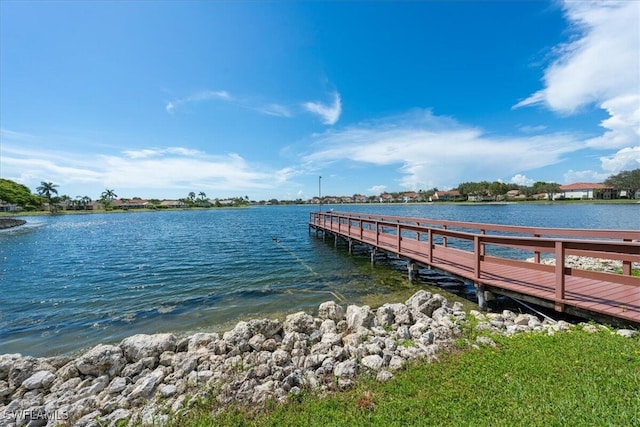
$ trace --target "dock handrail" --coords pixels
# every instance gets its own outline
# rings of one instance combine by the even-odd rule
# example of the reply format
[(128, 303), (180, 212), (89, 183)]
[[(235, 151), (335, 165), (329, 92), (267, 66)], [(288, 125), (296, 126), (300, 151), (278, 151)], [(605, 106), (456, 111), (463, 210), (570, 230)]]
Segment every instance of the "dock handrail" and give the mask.
[[(640, 263), (640, 230), (599, 230), (517, 226), (378, 215), (344, 212), (310, 212), (310, 226), (317, 226), (346, 237), (352, 237), (372, 246), (431, 264), (435, 248), (443, 248), (472, 262), (472, 271), (461, 274), (472, 281), (480, 281), (482, 274), (482, 265), (486, 263), (502, 264), (555, 273), (555, 303), (561, 305), (565, 302), (565, 276), (574, 276), (640, 287), (640, 278), (632, 276), (632, 263)], [(565, 255), (574, 255), (602, 259), (622, 261), (622, 273), (616, 274), (565, 267)], [(485, 250), (488, 245), (505, 247), (534, 252), (534, 263), (518, 259), (487, 255)], [(449, 246), (447, 239), (456, 239), (472, 243), (473, 250), (456, 249)], [(556, 261), (555, 266), (541, 264), (541, 253), (553, 254)], [(519, 235), (507, 235), (498, 233), (514, 233)]]

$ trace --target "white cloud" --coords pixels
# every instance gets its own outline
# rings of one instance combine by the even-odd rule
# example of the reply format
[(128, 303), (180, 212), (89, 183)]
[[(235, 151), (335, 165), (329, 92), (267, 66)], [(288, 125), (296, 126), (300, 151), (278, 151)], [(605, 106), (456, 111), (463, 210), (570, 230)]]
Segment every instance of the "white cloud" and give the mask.
[(557, 59), (544, 71), (544, 81), (545, 87), (515, 105), (514, 108), (541, 104), (552, 110), (565, 114), (573, 114), (583, 107), (596, 104), (610, 116), (600, 124), (607, 130), (602, 136), (587, 141), (588, 146), (603, 148), (618, 148), (638, 143), (640, 139), (640, 56), (640, 1), (598, 1), (594, 0), (568, 1), (563, 2), (564, 12), (575, 35), (572, 40), (556, 49)]
[(530, 186), (535, 183), (535, 180), (527, 177), (524, 175), (520, 174), (516, 174), (508, 181), (511, 183), (522, 186)]
[(547, 126), (543, 125), (531, 126), (528, 125), (524, 126), (520, 126), (519, 130), (525, 133), (538, 133), (543, 131), (547, 129)]
[(463, 126), (450, 118), (435, 116), (428, 111), (414, 112), (406, 115), (376, 122), (364, 123), (341, 130), (330, 130), (315, 137), (315, 151), (304, 156), (303, 160), (321, 165), (328, 165), (339, 161), (375, 165), (397, 165), (402, 176), (399, 182), (402, 187), (414, 190), (421, 188), (443, 187), (451, 183), (458, 183), (465, 176), (478, 180), (506, 176), (551, 165), (561, 161), (565, 155), (581, 148), (583, 143), (569, 134), (555, 133), (525, 137), (505, 137), (487, 136), (478, 128)]
[(33, 189), (42, 181), (50, 181), (59, 185), (61, 194), (77, 195), (84, 194), (97, 198), (104, 188), (114, 188), (121, 197), (141, 196), (146, 197), (182, 197), (189, 191), (215, 191), (219, 197), (235, 196), (245, 194), (283, 191), (296, 171), (276, 170), (250, 163), (237, 153), (214, 155), (186, 147), (167, 147), (130, 150), (115, 154), (95, 153), (74, 153), (44, 149), (43, 138), (33, 136), (33, 145), (27, 145), (19, 134), (3, 130), (1, 166), (3, 178), (12, 179)]
[(371, 194), (377, 195), (382, 193), (385, 192), (385, 191), (387, 187), (386, 185), (375, 185), (367, 189), (367, 192)]
[[(602, 103), (601, 107), (609, 113), (609, 118), (602, 121), (601, 126), (608, 130), (602, 135), (587, 141), (588, 146), (596, 148), (616, 148), (623, 147), (629, 143), (640, 142), (640, 93), (636, 94), (629, 94), (613, 98)], [(638, 89), (640, 92), (640, 85)]]
[(200, 151), (186, 148), (182, 147), (169, 147), (165, 148), (154, 148), (135, 150), (126, 150), (122, 152), (125, 156), (131, 159), (139, 159), (155, 157), (162, 156), (166, 154), (173, 154), (183, 156), (195, 156), (205, 154)]
[(177, 108), (181, 107), (186, 104), (198, 102), (215, 99), (219, 99), (229, 101), (233, 99), (230, 94), (226, 91), (201, 91), (185, 97), (166, 102), (165, 109), (169, 114), (173, 114)]
[(563, 176), (563, 182), (567, 184), (582, 182), (597, 183), (603, 182), (610, 174), (598, 172), (599, 171), (587, 170), (580, 171), (568, 170)]
[(336, 92), (333, 93), (333, 104), (324, 104), (318, 101), (312, 102), (307, 102), (303, 104), (303, 108), (308, 111), (319, 116), (322, 120), (324, 124), (330, 125), (334, 125), (339, 119), (342, 111), (342, 107), (340, 95)]
[(625, 170), (632, 170), (640, 168), (640, 146), (636, 146), (634, 147), (628, 147), (620, 150), (611, 156), (607, 157), (602, 157), (600, 158), (602, 169), (613, 175)]
[(291, 110), (287, 107), (283, 105), (273, 103), (271, 104), (265, 105), (261, 107), (256, 108), (256, 110), (264, 114), (278, 117), (282, 117), (289, 118), (293, 116)]

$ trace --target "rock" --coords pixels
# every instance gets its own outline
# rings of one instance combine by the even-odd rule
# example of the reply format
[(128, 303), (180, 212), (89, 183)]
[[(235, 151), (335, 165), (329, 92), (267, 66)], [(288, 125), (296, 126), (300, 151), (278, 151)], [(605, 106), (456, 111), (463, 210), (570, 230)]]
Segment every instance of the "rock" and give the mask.
[(367, 355), (369, 356), (366, 356), (361, 360), (361, 364), (365, 367), (372, 370), (376, 371), (380, 370), (383, 365), (383, 358), (378, 355)]
[(48, 389), (51, 384), (52, 384), (56, 377), (53, 373), (45, 370), (42, 370), (35, 373), (24, 381), (22, 384), (22, 386), (30, 390), (43, 388)]
[(188, 338), (187, 351), (190, 352), (195, 352), (201, 350), (206, 351), (208, 344), (221, 338), (219, 336), (217, 333), (197, 333)]
[(346, 317), (347, 327), (349, 331), (356, 332), (363, 328), (369, 328), (374, 325), (375, 314), (371, 310), (369, 306), (364, 306), (360, 307), (355, 305), (348, 305), (346, 313)]
[(0, 357), (0, 380), (8, 380), (10, 371), (16, 361), (22, 357), (20, 354), (2, 354)]
[(384, 327), (389, 327), (395, 323), (395, 313), (393, 307), (389, 304), (385, 304), (378, 308), (376, 312), (377, 325)]
[(160, 394), (163, 398), (167, 398), (176, 394), (177, 392), (177, 387), (174, 385), (162, 385), (159, 390)]
[(329, 334), (337, 334), (337, 328), (336, 323), (334, 320), (330, 319), (325, 319), (320, 326), (319, 332), (324, 335)]
[(309, 335), (315, 330), (315, 319), (307, 313), (303, 312), (299, 312), (287, 316), (283, 325), (285, 333), (297, 332)]
[(141, 359), (151, 357), (158, 359), (164, 351), (176, 351), (176, 337), (172, 334), (165, 333), (163, 334), (153, 334), (155, 335), (139, 334), (125, 338), (120, 344), (124, 357), (130, 362), (135, 362)]
[(248, 342), (248, 343), (253, 349), (253, 350), (257, 351), (261, 350), (262, 346), (262, 345), (266, 340), (265, 336), (259, 333), (250, 338)]
[(126, 409), (117, 409), (110, 413), (106, 418), (110, 426), (114, 426), (121, 425), (121, 423), (126, 421), (131, 418), (131, 412)]
[(618, 335), (627, 338), (632, 338), (638, 335), (638, 331), (634, 330), (626, 329), (620, 329), (615, 333)]
[(126, 378), (120, 377), (115, 377), (111, 382), (108, 388), (108, 392), (112, 394), (116, 394), (121, 392), (125, 389), (127, 385), (127, 381)]
[(290, 361), (290, 357), (289, 353), (283, 350), (279, 349), (275, 351), (274, 351), (272, 356), (272, 360), (275, 365), (278, 366), (282, 366), (288, 362)]
[(150, 374), (141, 378), (135, 383), (134, 388), (128, 398), (134, 400), (138, 398), (147, 398), (151, 396), (157, 385), (161, 382), (164, 377), (164, 372), (160, 367)]
[(337, 363), (334, 368), (333, 372), (336, 377), (341, 378), (351, 378), (355, 377), (358, 371), (358, 365), (356, 361), (352, 360), (345, 360), (347, 361)]
[(494, 340), (488, 337), (484, 336), (479, 336), (476, 338), (476, 342), (481, 344), (486, 345), (493, 347), (496, 347), (497, 345)]
[(323, 303), (319, 306), (318, 313), (318, 317), (323, 320), (332, 320), (337, 323), (345, 318), (345, 312), (343, 307), (339, 305), (332, 301), (328, 301)]
[(248, 322), (248, 326), (254, 335), (257, 334), (261, 334), (267, 339), (272, 338), (283, 331), (283, 327), (282, 323), (278, 320), (264, 319), (253, 319)]
[(386, 370), (383, 370), (379, 371), (376, 377), (376, 380), (379, 382), (385, 382), (393, 378), (394, 376), (392, 373)]
[(389, 363), (389, 369), (394, 370), (398, 370), (404, 368), (406, 361), (402, 357), (395, 355), (391, 358), (391, 359)]
[(75, 362), (76, 369), (83, 375), (89, 375), (98, 376), (106, 374), (110, 377), (117, 376), (126, 364), (126, 360), (124, 359), (122, 349), (119, 347), (111, 345), (98, 345), (79, 357)]

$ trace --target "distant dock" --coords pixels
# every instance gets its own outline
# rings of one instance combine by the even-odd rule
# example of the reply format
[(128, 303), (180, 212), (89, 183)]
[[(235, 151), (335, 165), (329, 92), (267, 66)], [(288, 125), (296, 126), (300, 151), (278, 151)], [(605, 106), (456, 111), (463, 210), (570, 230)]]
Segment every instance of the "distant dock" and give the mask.
[(9, 218), (0, 218), (0, 230), (5, 229), (11, 228), (19, 226), (26, 224), (26, 221), (24, 220)]

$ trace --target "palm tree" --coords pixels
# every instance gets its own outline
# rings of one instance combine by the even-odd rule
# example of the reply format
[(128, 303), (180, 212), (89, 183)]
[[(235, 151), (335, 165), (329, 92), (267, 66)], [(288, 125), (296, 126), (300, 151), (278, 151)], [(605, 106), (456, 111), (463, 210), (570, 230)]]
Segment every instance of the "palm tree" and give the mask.
[(201, 191), (198, 195), (199, 195), (202, 201), (204, 201), (206, 198), (206, 193)]
[(46, 182), (42, 181), (40, 186), (36, 189), (39, 195), (46, 198), (48, 202), (49, 206), (50, 212), (53, 212), (52, 194), (58, 194), (56, 187), (59, 186), (50, 182)]
[(88, 196), (83, 196), (81, 199), (81, 203), (85, 211), (86, 210), (87, 210), (89, 205), (92, 203), (92, 199)]
[(106, 208), (111, 205), (111, 204), (116, 197), (118, 197), (112, 189), (106, 189), (101, 195), (101, 199), (105, 207)]

